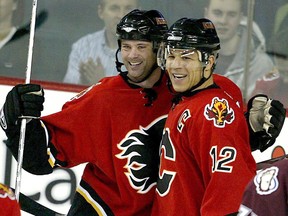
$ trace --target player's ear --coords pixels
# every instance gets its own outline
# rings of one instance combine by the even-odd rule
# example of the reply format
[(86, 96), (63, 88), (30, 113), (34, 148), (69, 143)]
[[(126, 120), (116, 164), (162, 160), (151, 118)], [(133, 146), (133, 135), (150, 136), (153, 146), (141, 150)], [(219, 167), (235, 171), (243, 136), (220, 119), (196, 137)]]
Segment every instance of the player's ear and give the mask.
[(212, 69), (212, 68), (215, 63), (215, 56), (214, 55), (210, 55), (207, 62), (206, 67), (208, 69)]
[(208, 59), (205, 64), (206, 64), (206, 66), (204, 70), (205, 75), (204, 73), (205, 78), (206, 77), (209, 77), (213, 71), (213, 66), (215, 62), (215, 57), (214, 55), (210, 55)]

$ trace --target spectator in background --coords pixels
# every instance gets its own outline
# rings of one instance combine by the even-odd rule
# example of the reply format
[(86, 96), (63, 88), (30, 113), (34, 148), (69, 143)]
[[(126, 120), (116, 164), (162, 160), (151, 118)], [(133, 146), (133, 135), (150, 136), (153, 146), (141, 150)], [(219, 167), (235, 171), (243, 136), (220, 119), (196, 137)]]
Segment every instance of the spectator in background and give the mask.
[(92, 33), (81, 38), (72, 45), (72, 50), (69, 57), (68, 67), (67, 72), (63, 80), (65, 83), (69, 83), (89, 85), (96, 83), (101, 77), (115, 75), (118, 73), (115, 66), (115, 54), (118, 47), (115, 29), (118, 22), (123, 16), (133, 9), (138, 7), (138, 0), (101, 0), (98, 7), (98, 15), (101, 20), (103, 20), (105, 26), (102, 30)]
[(5, 1), (1, 1), (0, 10), (0, 35), (1, 45), (0, 43), (1, 48), (12, 38), (17, 29), (16, 28), (14, 25), (13, 20), (13, 14), (17, 7), (17, 0), (3, 0)]
[(288, 88), (288, 46), (287, 42), (288, 38), (288, 27), (279, 30), (277, 34), (273, 36), (270, 43), (270, 47), (269, 52), (272, 56), (275, 64), (275, 68), (271, 72), (267, 73), (264, 77), (256, 82), (256, 86), (253, 94), (262, 93), (272, 97), (279, 100), (283, 103), (286, 108), (288, 107), (288, 94), (287, 96)]
[[(29, 42), (30, 26), (30, 20), (23, 24), (23, 19), (25, 12), (23, 9), (24, 5), (23, 0), (1, 0), (0, 9), (0, 76), (11, 77), (24, 78), (27, 65), (27, 59)], [(47, 59), (44, 60), (40, 55), (41, 51), (38, 46), (34, 44), (33, 51), (33, 61), (37, 63), (33, 66), (33, 70), (40, 71), (43, 61), (47, 61)], [(38, 29), (47, 19), (47, 11), (42, 10), (37, 13), (36, 20), (35, 28)], [(34, 42), (36, 43), (38, 37), (34, 37)]]
[(13, 22), (14, 18), (17, 14), (16, 15), (17, 10), (18, 2), (17, 0), (2, 0), (0, 6), (0, 76), (11, 76), (15, 77), (24, 76), (27, 63), (28, 42), (28, 38), (27, 36), (16, 39), (12, 36), (16, 35), (17, 29), (16, 23)]
[(159, 0), (155, 1), (149, 0), (142, 0), (141, 3), (141, 7), (144, 9), (158, 9), (162, 11), (164, 16), (167, 17), (168, 24), (173, 23), (181, 17), (190, 17), (192, 16), (196, 18), (198, 17), (202, 17), (203, 15), (203, 9), (206, 4), (206, 0), (186, 0), (170, 1), (167, 4), (167, 0)]
[[(235, 82), (240, 88), (243, 94), (245, 86), (244, 84), (245, 80), (244, 74), (247, 38), (247, 20), (243, 15), (243, 0), (210, 0), (208, 5), (204, 10), (205, 17), (213, 21), (216, 27), (218, 35), (220, 39), (221, 46), (220, 55), (215, 72), (220, 73)], [(255, 85), (256, 80), (262, 77), (273, 68), (273, 63), (269, 56), (265, 52), (266, 50), (265, 39), (256, 23), (253, 23), (253, 29), (251, 45), (249, 70), (247, 73), (247, 84), (246, 95), (246, 99), (250, 97)]]
[[(270, 41), (272, 36), (273, 36), (273, 31), (270, 29), (274, 29), (275, 26), (273, 18), (272, 20), (270, 15), (274, 16), (279, 8), (284, 4), (287, 3), (287, 0), (272, 0), (274, 1), (268, 0), (259, 0), (261, 1), (256, 0), (253, 5), (254, 7), (253, 12), (254, 10), (253, 16), (254, 20), (259, 26), (267, 42)], [(263, 14), (267, 14), (267, 16), (263, 16)], [(252, 5), (248, 4), (248, 7)], [(248, 2), (250, 1), (246, 1), (244, 2)]]
[(274, 25), (274, 29), (273, 33), (276, 34), (277, 34), (277, 32), (283, 28), (285, 28), (287, 24), (288, 20), (288, 3), (285, 4), (278, 8), (278, 9), (275, 16)]

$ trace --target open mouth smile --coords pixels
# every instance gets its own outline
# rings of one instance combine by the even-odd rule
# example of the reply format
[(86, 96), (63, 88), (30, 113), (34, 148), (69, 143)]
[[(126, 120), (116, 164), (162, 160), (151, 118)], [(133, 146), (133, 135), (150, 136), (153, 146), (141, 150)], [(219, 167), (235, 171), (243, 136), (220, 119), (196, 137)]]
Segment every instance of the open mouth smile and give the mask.
[(183, 79), (187, 77), (187, 75), (179, 74), (172, 74), (174, 79), (179, 80)]

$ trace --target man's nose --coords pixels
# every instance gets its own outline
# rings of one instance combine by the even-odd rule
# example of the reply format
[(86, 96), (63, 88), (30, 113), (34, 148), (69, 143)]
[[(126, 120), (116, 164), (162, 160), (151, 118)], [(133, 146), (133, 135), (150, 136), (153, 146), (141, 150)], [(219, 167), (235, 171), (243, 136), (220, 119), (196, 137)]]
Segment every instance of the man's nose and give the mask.
[(136, 57), (139, 55), (139, 49), (138, 51), (137, 47), (132, 47), (130, 51), (128, 56), (131, 58)]

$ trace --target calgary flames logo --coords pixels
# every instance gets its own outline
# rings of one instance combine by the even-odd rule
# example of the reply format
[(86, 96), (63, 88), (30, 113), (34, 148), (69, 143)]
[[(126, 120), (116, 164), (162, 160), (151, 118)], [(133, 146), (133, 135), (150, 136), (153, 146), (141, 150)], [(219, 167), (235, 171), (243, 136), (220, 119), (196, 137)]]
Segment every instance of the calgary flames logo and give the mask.
[(118, 148), (122, 151), (115, 156), (118, 158), (128, 160), (124, 167), (125, 173), (132, 188), (138, 191), (137, 192), (142, 194), (146, 193), (156, 184), (158, 173), (158, 169), (160, 157), (159, 152), (160, 144), (163, 130), (165, 122), (167, 116), (162, 116), (164, 117), (159, 118), (146, 127), (141, 127), (138, 129), (130, 131), (122, 141), (118, 144)]
[(229, 124), (233, 122), (234, 118), (234, 112), (232, 108), (229, 108), (229, 106), (227, 100), (223, 99), (221, 101), (218, 97), (214, 97), (210, 106), (208, 103), (205, 107), (204, 114), (207, 120), (213, 120), (215, 126), (221, 128), (225, 127), (225, 123), (227, 123)]

